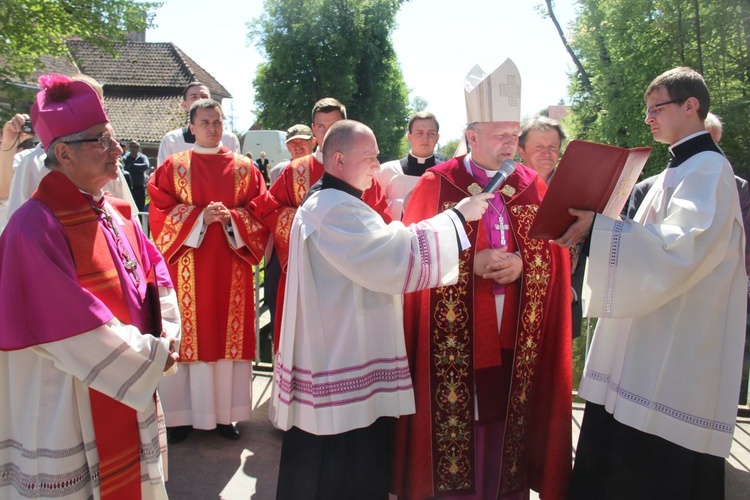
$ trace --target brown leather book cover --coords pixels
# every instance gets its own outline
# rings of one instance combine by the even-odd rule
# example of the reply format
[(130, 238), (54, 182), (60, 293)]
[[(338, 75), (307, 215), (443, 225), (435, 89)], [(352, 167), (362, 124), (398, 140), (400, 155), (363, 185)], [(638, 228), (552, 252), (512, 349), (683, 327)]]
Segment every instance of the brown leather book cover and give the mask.
[(642, 147), (629, 149), (603, 144), (577, 140), (573, 140), (568, 145), (549, 186), (529, 233), (531, 238), (542, 239), (555, 239), (561, 236), (576, 219), (568, 213), (568, 208), (574, 208), (593, 211), (614, 218), (618, 218), (651, 152), (652, 147)]

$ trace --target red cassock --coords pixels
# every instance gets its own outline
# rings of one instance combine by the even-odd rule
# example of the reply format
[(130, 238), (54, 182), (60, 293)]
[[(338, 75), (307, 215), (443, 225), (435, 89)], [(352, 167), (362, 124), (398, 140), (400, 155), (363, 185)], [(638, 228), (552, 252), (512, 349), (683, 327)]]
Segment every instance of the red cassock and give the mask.
[[(167, 159), (152, 175), (148, 188), (150, 199), (149, 213), (151, 229), (156, 246), (164, 256), (174, 283), (182, 318), (181, 362), (229, 360), (252, 360), (255, 354), (255, 315), (253, 285), (253, 266), (261, 261), (268, 238), (268, 229), (248, 211), (251, 201), (267, 191), (261, 174), (249, 159), (222, 148), (218, 154), (200, 154), (190, 151), (175, 154)], [(245, 245), (237, 249), (232, 246), (222, 224), (217, 222), (207, 226), (203, 240), (197, 248), (184, 245), (199, 216), (210, 202), (221, 202), (230, 210), (232, 221)]]
[[(274, 353), (277, 350), (281, 323), (281, 314), (283, 307), (289, 249), (290, 232), (295, 214), (310, 188), (314, 184), (323, 176), (324, 166), (311, 154), (306, 156), (292, 160), (290, 164), (283, 168), (279, 177), (270, 188), (265, 197), (257, 202), (259, 216), (270, 230), (282, 270), (277, 293), (274, 327)], [(381, 215), (386, 223), (392, 222), (383, 190), (377, 181), (373, 179), (373, 185), (363, 193), (362, 200)]]
[[(460, 255), (459, 283), (405, 295), (404, 313), (406, 344), (415, 390), (416, 414), (398, 419), (396, 436), (393, 491), (407, 499), (473, 493), (483, 472), (477, 471), (475, 397), (480, 424), (502, 423), (504, 431), (503, 443), (486, 443), (486, 446), (502, 446), (502, 463), (498, 472), (500, 484), (496, 498), (533, 488), (545, 498), (565, 498), (571, 467), (571, 424), (572, 392), (570, 263), (568, 251), (556, 245), (528, 238), (528, 232), (547, 187), (534, 172), (521, 164), (503, 186), (502, 193), (511, 228), (509, 251), (519, 251), (523, 261), (522, 279), (506, 286), (500, 336), (491, 281), (473, 275), (474, 254), (489, 247), (484, 222), (473, 222), (467, 231), (472, 247)], [(477, 182), (465, 169), (462, 156), (428, 170), (414, 190), (403, 220), (407, 224), (428, 218), (452, 206), (478, 188)]]

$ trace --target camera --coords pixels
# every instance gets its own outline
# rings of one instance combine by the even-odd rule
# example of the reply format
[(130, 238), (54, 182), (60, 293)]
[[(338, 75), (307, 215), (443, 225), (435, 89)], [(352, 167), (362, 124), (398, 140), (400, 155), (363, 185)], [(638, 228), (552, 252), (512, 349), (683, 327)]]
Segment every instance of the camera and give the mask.
[(26, 119), (21, 129), (22, 133), (30, 134), (34, 134), (34, 129), (33, 131), (32, 123), (30, 119)]

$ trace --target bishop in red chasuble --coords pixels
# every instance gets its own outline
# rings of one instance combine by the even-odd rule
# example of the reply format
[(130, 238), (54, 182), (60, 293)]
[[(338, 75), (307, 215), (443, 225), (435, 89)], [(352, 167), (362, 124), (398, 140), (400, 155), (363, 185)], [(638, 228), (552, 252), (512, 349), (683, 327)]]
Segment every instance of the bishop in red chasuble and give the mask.
[[(532, 239), (527, 236), (547, 187), (532, 169), (514, 163), (516, 167), (496, 193), (482, 219), (470, 224), (468, 235), (472, 246), (461, 254), (458, 284), (404, 295), (404, 324), (406, 347), (413, 379), (416, 413), (397, 420), (393, 490), (401, 498), (418, 499), (435, 497), (468, 499), (527, 498), (530, 487), (546, 499), (565, 498), (572, 463), (571, 413), (572, 409), (570, 264), (568, 251), (546, 241)], [(427, 170), (415, 188), (403, 218), (405, 224), (428, 218), (485, 187), (502, 164), (515, 156), (520, 128), (520, 74), (510, 59), (488, 76), (475, 66), (467, 79), (467, 140), (472, 152)]]

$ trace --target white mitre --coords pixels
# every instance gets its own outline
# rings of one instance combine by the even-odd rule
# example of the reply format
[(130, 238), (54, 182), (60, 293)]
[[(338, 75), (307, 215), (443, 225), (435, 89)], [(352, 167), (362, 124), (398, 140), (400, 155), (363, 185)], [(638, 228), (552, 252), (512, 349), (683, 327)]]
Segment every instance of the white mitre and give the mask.
[(508, 121), (520, 123), (521, 83), (520, 73), (512, 60), (508, 58), (496, 69), (489, 76), (476, 64), (467, 75), (464, 82), (467, 117), (467, 123)]

